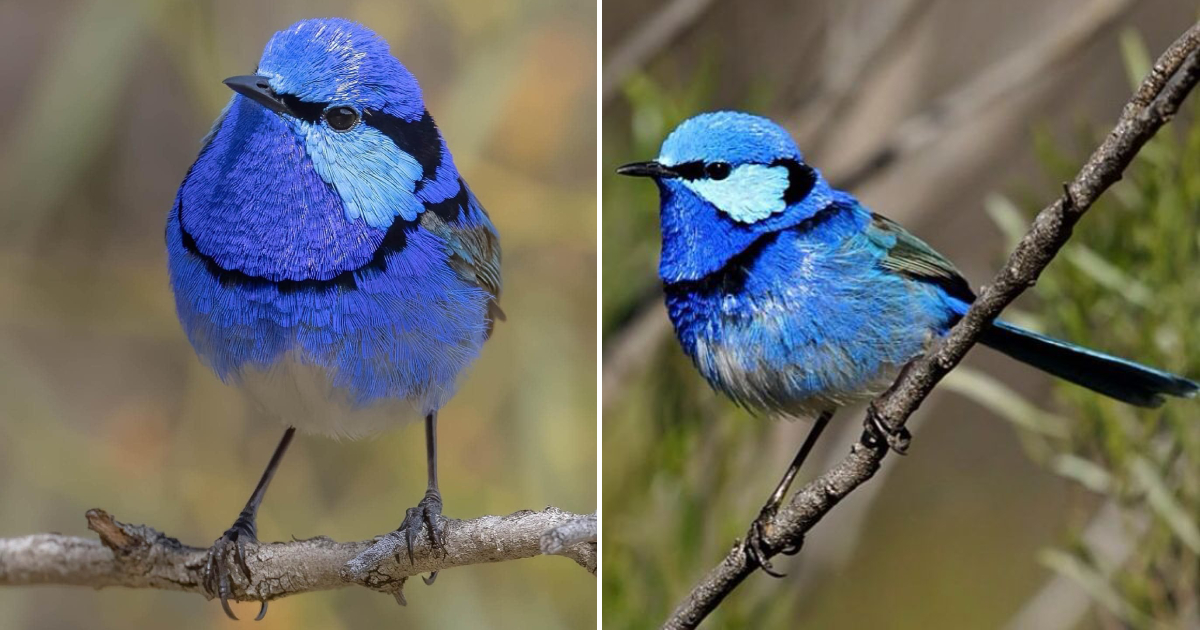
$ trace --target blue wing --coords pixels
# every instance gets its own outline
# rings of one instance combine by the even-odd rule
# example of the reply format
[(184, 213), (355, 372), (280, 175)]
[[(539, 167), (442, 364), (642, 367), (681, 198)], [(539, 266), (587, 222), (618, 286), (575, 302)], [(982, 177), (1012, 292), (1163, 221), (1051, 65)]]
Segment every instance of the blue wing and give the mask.
[(505, 315), (499, 305), (502, 284), (500, 270), (501, 252), (497, 233), (486, 211), (464, 182), (460, 179), (460, 193), (453, 198), (430, 206), (428, 211), (423, 213), (421, 219), (422, 227), (445, 241), (452, 253), (447, 262), (462, 279), (486, 291), (491, 297), (488, 304), (488, 331), (489, 337), (496, 321), (505, 321)]
[(880, 264), (883, 268), (910, 278), (939, 286), (946, 294), (964, 303), (964, 310), (976, 299), (973, 290), (954, 265), (924, 242), (893, 221), (881, 215), (872, 213), (867, 235), (887, 252)]

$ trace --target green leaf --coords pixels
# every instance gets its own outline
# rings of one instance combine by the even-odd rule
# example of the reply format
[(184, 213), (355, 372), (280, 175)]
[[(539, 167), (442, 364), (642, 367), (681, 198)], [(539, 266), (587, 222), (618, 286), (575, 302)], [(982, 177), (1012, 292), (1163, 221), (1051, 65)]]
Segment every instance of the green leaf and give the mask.
[(1130, 472), (1134, 481), (1145, 493), (1150, 506), (1175, 533), (1180, 540), (1195, 553), (1200, 554), (1200, 528), (1186, 510), (1176, 499), (1163, 478), (1149, 461), (1142, 457), (1137, 457), (1131, 463)]
[(1064, 418), (1038, 408), (1006, 385), (989, 375), (969, 368), (960, 367), (948, 374), (941, 386), (957, 392), (974, 401), (1004, 419), (1017, 426), (1033, 432), (1052, 437), (1067, 437), (1067, 423)]
[(1108, 494), (1114, 487), (1113, 478), (1111, 473), (1093, 461), (1069, 453), (1059, 455), (1051, 459), (1049, 466), (1055, 473), (1077, 482), (1092, 491), (1101, 494)]
[(1039, 555), (1039, 561), (1044, 565), (1078, 584), (1090, 597), (1118, 617), (1139, 627), (1151, 626), (1152, 621), (1127, 601), (1122, 596), (1109, 582), (1107, 577), (1095, 568), (1077, 557), (1061, 550), (1052, 549), (1042, 551)]
[(986, 212), (1004, 235), (1009, 250), (1014, 247), (1029, 229), (1029, 222), (1024, 214), (1012, 200), (1005, 196), (998, 194), (989, 194), (984, 202)]
[(1141, 81), (1149, 74), (1152, 64), (1150, 54), (1140, 33), (1133, 29), (1125, 29), (1120, 33), (1119, 40), (1123, 59), (1127, 74), (1132, 90), (1136, 91), (1140, 85)]
[(1140, 306), (1148, 306), (1152, 303), (1154, 294), (1149, 287), (1127, 274), (1122, 270), (1082, 243), (1074, 243), (1063, 249), (1063, 256), (1079, 269), (1099, 284), (1122, 295), (1126, 299)]

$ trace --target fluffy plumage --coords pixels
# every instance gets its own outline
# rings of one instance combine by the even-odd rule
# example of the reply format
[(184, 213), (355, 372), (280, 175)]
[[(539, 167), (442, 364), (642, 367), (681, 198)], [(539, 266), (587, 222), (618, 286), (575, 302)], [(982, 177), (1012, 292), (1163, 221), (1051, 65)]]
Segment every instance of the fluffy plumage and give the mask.
[[(970, 287), (950, 262), (892, 221), (870, 212), (849, 194), (833, 189), (805, 160), (786, 131), (765, 118), (734, 112), (717, 112), (686, 120), (665, 140), (657, 161), (622, 166), (621, 173), (654, 177), (660, 191), (663, 245), (660, 267), (669, 314), (682, 347), (711, 385), (745, 407), (795, 416), (814, 416), (881, 393), (904, 364), (924, 351), (932, 339), (946, 333), (975, 299)], [(1065, 379), (1134, 405), (1156, 406), (1164, 395), (1193, 396), (1200, 387), (1190, 380), (996, 322), (982, 342), (1013, 357)]]
[[(453, 395), (458, 375), (476, 358), (500, 311), (499, 242), (488, 216), (457, 172), (450, 152), (425, 106), (416, 79), (390, 54), (387, 43), (363, 26), (343, 20), (305, 20), (275, 35), (267, 45), (256, 74), (266, 82), (254, 99), (236, 94), (218, 120), (183, 183), (168, 218), (166, 234), (171, 279), (179, 317), (196, 352), (225, 381), (246, 386), (269, 411), (304, 431), (356, 437), (377, 431), (396, 421), (436, 411)], [(324, 113), (338, 107), (354, 110), (356, 123), (347, 130), (335, 129)], [(256, 101), (264, 98), (283, 112), (272, 111)]]

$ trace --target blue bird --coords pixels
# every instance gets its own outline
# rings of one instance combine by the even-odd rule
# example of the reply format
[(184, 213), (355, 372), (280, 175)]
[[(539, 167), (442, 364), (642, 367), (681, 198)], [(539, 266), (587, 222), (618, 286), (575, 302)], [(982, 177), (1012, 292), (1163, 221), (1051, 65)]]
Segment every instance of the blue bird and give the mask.
[(339, 18), (300, 21), (270, 38), (255, 73), (223, 81), (236, 93), (218, 118), (180, 188), (165, 226), (170, 278), (180, 322), (197, 354), (224, 382), (243, 387), (258, 404), (287, 427), (267, 468), (241, 514), (209, 551), (205, 586), (229, 615), (230, 577), (235, 561), (249, 580), (244, 546), (256, 540), (255, 516), (271, 479), (296, 430), (333, 437), (361, 438), (414, 419), (424, 418), (428, 468), (428, 491), (398, 527), (406, 536), (410, 558), (414, 537), (425, 527), (434, 548), (441, 548), (442, 500), (437, 481), (436, 426), (438, 410), (455, 394), (457, 376), (474, 361), (500, 318), (500, 247), (494, 225), (458, 172), (443, 137), (424, 104), (418, 81), (390, 52), (387, 43), (366, 27)]
[[(700, 114), (680, 124), (665, 141), (656, 160), (621, 166), (618, 174), (654, 178), (660, 192), (662, 248), (659, 270), (669, 315), (681, 346), (705, 379), (717, 390), (752, 411), (816, 419), (807, 438), (745, 539), (745, 551), (766, 571), (776, 576), (761, 546), (764, 527), (777, 510), (797, 470), (837, 408), (881, 395), (905, 364), (922, 353), (965, 314), (976, 295), (952, 263), (894, 222), (867, 209), (850, 194), (833, 188), (804, 158), (787, 131), (765, 118), (733, 111)], [(982, 337), (982, 343), (1029, 365), (1112, 398), (1140, 407), (1156, 407), (1168, 396), (1194, 397), (1200, 386), (1191, 380), (1034, 333), (997, 320)], [(882, 428), (867, 425), (871, 435), (901, 446), (908, 436), (882, 434)]]

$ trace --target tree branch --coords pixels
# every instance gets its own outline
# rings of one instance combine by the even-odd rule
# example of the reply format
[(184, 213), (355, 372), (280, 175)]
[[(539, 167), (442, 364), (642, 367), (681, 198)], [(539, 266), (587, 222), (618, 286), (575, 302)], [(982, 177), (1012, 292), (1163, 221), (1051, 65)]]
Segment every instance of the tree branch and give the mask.
[(562, 555), (580, 543), (596, 542), (598, 538), (598, 515), (594, 513), (568, 522), (543, 533), (540, 539), (540, 549), (543, 554), (552, 555)]
[[(249, 581), (237, 570), (231, 576), (233, 599), (241, 601), (267, 601), (306, 592), (335, 589), (354, 584), (392, 595), (403, 605), (403, 586), (409, 576), (461, 566), (518, 559), (539, 555), (542, 535), (585, 517), (550, 507), (538, 512), (525, 510), (506, 516), (486, 516), (468, 520), (448, 519), (444, 536), (445, 554), (433, 553), (426, 538), (414, 542), (414, 560), (410, 563), (404, 542), (393, 532), (368, 541), (340, 543), (326, 537), (247, 546), (246, 562), (253, 578)], [(0, 540), (0, 586), (45, 584), (108, 587), (148, 588), (194, 592), (213, 598), (202, 584), (207, 549), (188, 546), (147, 526), (121, 523), (101, 509), (87, 511), (88, 527), (99, 535), (99, 541), (50, 533)], [(560, 551), (593, 574), (596, 570), (596, 544), (583, 541)]]
[[(1174, 114), (1200, 78), (1200, 23), (1196, 23), (1163, 53), (1124, 109), (1116, 125), (1071, 182), (1064, 185), (1063, 195), (1039, 213), (1028, 233), (1019, 243), (1000, 273), (983, 289), (967, 314), (933, 350), (907, 365), (889, 391), (873, 402), (867, 414), (897, 432), (935, 386), (964, 357), (983, 331), (1008, 304), (1030, 287), (1069, 238), (1075, 224), (1103, 192), (1122, 177), (1122, 173), (1143, 146)], [(874, 475), (888, 451), (888, 447), (865, 436), (840, 463), (798, 491), (769, 524), (763, 545), (769, 556), (786, 549), (800, 549), (806, 533), (845, 496)], [(700, 581), (664, 624), (664, 629), (694, 628), (757, 568), (737, 544), (721, 563)]]

